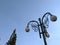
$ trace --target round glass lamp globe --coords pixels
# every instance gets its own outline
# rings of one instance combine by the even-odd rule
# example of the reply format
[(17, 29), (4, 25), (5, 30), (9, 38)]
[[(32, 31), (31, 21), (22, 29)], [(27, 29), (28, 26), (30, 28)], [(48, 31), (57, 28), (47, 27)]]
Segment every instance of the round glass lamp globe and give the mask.
[(27, 32), (31, 31), (30, 30), (28, 27), (24, 30)]
[(50, 17), (50, 20), (54, 22), (55, 21), (57, 20), (57, 17), (53, 15), (53, 16)]
[(49, 38), (50, 37), (49, 33), (46, 33), (46, 37)]

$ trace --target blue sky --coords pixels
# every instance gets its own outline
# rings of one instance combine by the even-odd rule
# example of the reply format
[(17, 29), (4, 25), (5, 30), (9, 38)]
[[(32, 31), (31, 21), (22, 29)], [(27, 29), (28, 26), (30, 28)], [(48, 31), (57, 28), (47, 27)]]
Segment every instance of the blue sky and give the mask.
[(38, 32), (35, 32), (31, 29), (33, 28), (29, 28), (32, 30), (28, 33), (26, 33), (25, 30), (27, 23), (31, 20), (37, 20), (38, 22), (38, 18), (42, 17), (46, 12), (49, 12), (57, 16), (58, 20), (55, 22), (51, 22), (50, 20), (49, 27), (47, 30), (50, 34), (50, 38), (48, 39), (47, 40), (48, 45), (59, 45), (60, 43), (60, 29), (59, 31), (60, 27), (60, 24), (59, 26), (60, 22), (59, 20), (60, 18), (59, 14), (60, 16), (60, 0), (0, 0), (0, 36), (1, 40), (0, 41), (0, 45), (5, 45), (5, 44), (8, 40), (10, 37), (10, 36), (15, 28), (16, 28), (17, 38), (17, 40), (16, 45), (44, 45), (43, 40), (44, 39), (40, 39), (39, 36)]

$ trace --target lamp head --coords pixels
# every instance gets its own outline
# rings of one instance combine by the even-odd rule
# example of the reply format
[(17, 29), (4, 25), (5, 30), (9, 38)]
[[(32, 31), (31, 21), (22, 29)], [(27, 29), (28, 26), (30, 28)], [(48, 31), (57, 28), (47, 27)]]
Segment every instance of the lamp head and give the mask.
[(25, 31), (28, 32), (30, 31), (29, 27), (26, 27)]
[(57, 20), (57, 17), (53, 15), (51, 17), (50, 15), (50, 20), (54, 22)]
[(45, 34), (48, 39), (50, 36), (48, 32)]

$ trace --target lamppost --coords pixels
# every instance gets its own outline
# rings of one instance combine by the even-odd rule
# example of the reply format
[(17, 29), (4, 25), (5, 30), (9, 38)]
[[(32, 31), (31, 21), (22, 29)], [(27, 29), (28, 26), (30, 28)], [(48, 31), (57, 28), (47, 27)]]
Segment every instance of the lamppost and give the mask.
[[(29, 29), (29, 25), (31, 25), (34, 31), (38, 31), (39, 32), (39, 36), (41, 38), (41, 33), (43, 37), (43, 40), (44, 40), (44, 44), (47, 45), (47, 42), (46, 42), (46, 37), (49, 38), (50, 36), (49, 33), (47, 32), (47, 30), (46, 30), (48, 28), (49, 25), (48, 24), (49, 22), (48, 16), (50, 16), (50, 20), (54, 22), (57, 20), (57, 17), (53, 15), (50, 12), (45, 13), (42, 18), (42, 19), (41, 18), (38, 18), (38, 21), (35, 21), (35, 20), (29, 21), (25, 30), (26, 32), (29, 32), (31, 30)], [(31, 23), (33, 23), (32, 25)], [(36, 24), (34, 24), (35, 22)], [(39, 21), (39, 22), (38, 22)]]

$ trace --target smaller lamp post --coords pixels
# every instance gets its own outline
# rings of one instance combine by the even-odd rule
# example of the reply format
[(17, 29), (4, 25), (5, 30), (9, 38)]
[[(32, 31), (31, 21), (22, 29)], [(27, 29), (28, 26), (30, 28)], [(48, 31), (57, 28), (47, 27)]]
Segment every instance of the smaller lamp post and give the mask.
[[(29, 25), (31, 25), (34, 31), (38, 31), (39, 32), (39, 35), (41, 39), (41, 33), (43, 37), (44, 43), (45, 45), (47, 45), (47, 42), (46, 42), (46, 37), (49, 38), (50, 36), (49, 33), (47, 32), (47, 30), (46, 30), (48, 28), (49, 25), (48, 24), (49, 22), (48, 16), (50, 16), (50, 19), (52, 22), (55, 22), (57, 20), (57, 17), (55, 15), (52, 15), (50, 12), (48, 12), (43, 15), (42, 19), (41, 18), (38, 18), (38, 21), (32, 20), (28, 22), (27, 26), (25, 30), (26, 32), (29, 32), (31, 30), (29, 29)], [(36, 23), (36, 24), (31, 24), (31, 23)], [(39, 21), (39, 22), (38, 22)], [(41, 29), (41, 30), (40, 30)]]

